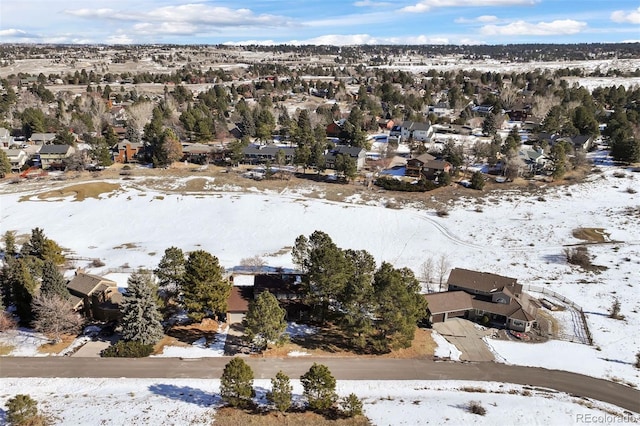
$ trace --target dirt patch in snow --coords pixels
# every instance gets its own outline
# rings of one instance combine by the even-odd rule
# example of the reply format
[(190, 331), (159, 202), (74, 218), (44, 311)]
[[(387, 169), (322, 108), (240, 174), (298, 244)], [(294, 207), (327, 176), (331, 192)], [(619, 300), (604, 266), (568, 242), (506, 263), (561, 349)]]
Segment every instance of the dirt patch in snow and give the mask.
[(300, 426), (314, 425), (323, 426), (360, 426), (371, 425), (371, 423), (365, 416), (358, 416), (351, 418), (328, 418), (316, 413), (310, 412), (289, 412), (285, 414), (281, 414), (273, 412), (262, 413), (225, 407), (216, 411), (215, 417), (215, 424), (221, 426), (254, 425), (273, 426), (277, 425)]
[(572, 231), (573, 237), (583, 240), (595, 243), (602, 243), (610, 241), (609, 235), (604, 228), (577, 228)]
[[(82, 201), (87, 198), (100, 198), (101, 194), (110, 193), (120, 188), (119, 184), (100, 182), (89, 182), (65, 187), (57, 190), (48, 191), (37, 195), (38, 200), (48, 200), (54, 198), (65, 198), (70, 196), (74, 197), (75, 201)], [(31, 199), (31, 196), (21, 197), (20, 201), (26, 201)]]

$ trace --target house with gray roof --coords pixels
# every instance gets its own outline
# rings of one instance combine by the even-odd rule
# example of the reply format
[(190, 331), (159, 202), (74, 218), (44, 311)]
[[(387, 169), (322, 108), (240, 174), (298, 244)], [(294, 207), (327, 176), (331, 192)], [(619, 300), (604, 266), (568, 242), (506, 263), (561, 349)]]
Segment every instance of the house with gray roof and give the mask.
[(69, 145), (43, 145), (39, 152), (40, 161), (42, 169), (57, 168), (64, 168), (64, 160), (66, 159), (75, 153), (75, 148)]
[(295, 152), (295, 148), (291, 147), (283, 147), (275, 145), (250, 145), (243, 149), (244, 162), (250, 164), (263, 164), (269, 161), (274, 163), (277, 157), (279, 150), (283, 152), (286, 164), (289, 164), (293, 162)]
[(428, 314), (430, 322), (442, 322), (449, 318), (460, 317), (505, 327), (507, 329), (526, 332), (531, 330), (536, 321), (539, 304), (533, 299), (523, 292), (522, 285), (517, 283), (517, 279), (490, 273), (455, 268), (451, 271), (448, 281), (448, 291), (424, 295), (428, 304)]
[(361, 170), (365, 166), (366, 156), (366, 150), (363, 148), (344, 145), (336, 145), (335, 148), (325, 154), (325, 167), (328, 169), (335, 169), (336, 160), (339, 155), (345, 155), (351, 157), (355, 161), (357, 170)]
[(435, 131), (430, 122), (427, 121), (426, 123), (410, 121), (404, 121), (400, 127), (400, 135), (403, 141), (406, 141), (412, 138), (413, 140), (423, 142), (430, 142), (432, 138)]

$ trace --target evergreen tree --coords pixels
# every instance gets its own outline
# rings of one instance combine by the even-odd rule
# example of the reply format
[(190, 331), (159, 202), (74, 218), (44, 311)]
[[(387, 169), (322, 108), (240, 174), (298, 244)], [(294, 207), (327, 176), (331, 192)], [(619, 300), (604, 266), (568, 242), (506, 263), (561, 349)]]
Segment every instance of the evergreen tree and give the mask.
[(564, 145), (561, 143), (556, 143), (551, 149), (551, 156), (553, 167), (553, 171), (552, 175), (554, 179), (558, 179), (565, 175), (566, 169), (566, 153)]
[(341, 399), (340, 404), (342, 409), (342, 413), (347, 417), (351, 417), (358, 416), (363, 414), (363, 405), (361, 400), (353, 393)]
[(325, 365), (314, 363), (312, 366), (300, 379), (304, 389), (303, 394), (307, 399), (310, 408), (315, 411), (325, 411), (332, 407), (338, 398), (335, 391), (336, 387), (336, 380), (332, 375), (329, 369)]
[(375, 305), (374, 294), (372, 283), (376, 266), (374, 257), (365, 250), (345, 250), (345, 256), (349, 264), (349, 276), (346, 285), (340, 298), (342, 315), (340, 322), (350, 344), (357, 348), (364, 349), (373, 330), (373, 313)]
[(9, 399), (5, 405), (7, 408), (7, 421), (12, 425), (18, 426), (22, 425), (41, 424), (39, 423), (32, 423), (37, 416), (38, 415), (37, 402), (28, 395), (22, 394), (18, 394)]
[(470, 187), (477, 190), (481, 190), (484, 188), (485, 182), (483, 174), (479, 171), (477, 171), (473, 173), (471, 180)]
[(483, 122), (482, 127), (483, 134), (487, 136), (492, 136), (496, 134), (497, 132), (497, 115), (491, 113), (486, 116), (486, 117)]
[(269, 342), (275, 342), (279, 345), (283, 343), (286, 339), (286, 334), (284, 334), (287, 324), (285, 320), (286, 311), (280, 307), (279, 303), (275, 296), (268, 291), (264, 291), (254, 300), (249, 304), (249, 309), (243, 322), (245, 329), (245, 337), (247, 341), (254, 342), (262, 348), (266, 348)]
[(420, 293), (420, 286), (412, 271), (407, 268), (395, 269), (391, 264), (384, 262), (376, 272), (374, 278), (375, 298), (378, 304), (375, 315), (378, 319), (376, 326), (378, 333), (377, 338), (374, 343), (377, 351), (384, 352), (395, 349), (409, 347), (414, 337), (417, 324), (426, 314), (426, 301)]
[(32, 299), (36, 296), (38, 289), (38, 285), (31, 272), (28, 266), (26, 259), (17, 259), (11, 263), (9, 269), (9, 281), (11, 284), (11, 292), (13, 296), (13, 301), (16, 307), (16, 313), (20, 319), (21, 323), (28, 324), (33, 320), (32, 305)]
[(173, 246), (166, 249), (163, 256), (154, 272), (159, 281), (158, 284), (160, 289), (170, 296), (174, 296), (178, 294), (183, 279), (185, 268), (185, 256), (182, 250), (179, 248)]
[(182, 289), (183, 293), (183, 301), (188, 313), (189, 318), (195, 321), (200, 321), (207, 316), (226, 313), (227, 307), (227, 300), (231, 290), (231, 283), (227, 280), (223, 278), (223, 269), (219, 264), (218, 258), (207, 252), (200, 249), (190, 253), (186, 262)]
[(41, 260), (50, 260), (57, 264), (62, 264), (65, 260), (61, 247), (54, 241), (46, 237), (42, 229), (37, 227), (32, 230), (32, 234), (30, 239), (23, 246), (21, 252), (24, 256), (32, 256)]
[(290, 383), (290, 379), (283, 371), (279, 371), (276, 376), (277, 377), (271, 379), (271, 390), (266, 395), (269, 402), (275, 405), (276, 409), (281, 412), (286, 412), (290, 407), (292, 403), (292, 394), (293, 388)]
[(67, 288), (67, 282), (53, 261), (48, 260), (44, 262), (42, 269), (42, 279), (40, 291), (40, 294), (44, 296), (57, 295), (63, 299), (69, 299), (70, 294)]
[[(318, 319), (324, 322), (327, 318), (330, 306), (342, 292), (348, 279), (349, 267), (342, 250), (336, 246), (328, 235), (321, 231), (316, 231), (309, 237), (306, 247), (306, 253), (295, 254), (304, 259), (303, 269), (307, 274), (303, 283), (306, 302), (314, 307)], [(303, 248), (295, 247), (294, 250), (303, 250)]]
[(2, 239), (4, 243), (5, 249), (5, 254), (7, 258), (11, 257), (15, 257), (17, 253), (17, 247), (15, 237), (15, 231), (6, 231)]
[(11, 173), (11, 163), (5, 151), (4, 150), (0, 150), (0, 178), (4, 178), (7, 174)]
[(151, 272), (140, 270), (131, 275), (128, 280), (128, 285), (122, 306), (122, 336), (125, 341), (135, 341), (145, 344), (155, 344), (162, 338), (163, 332), (161, 321), (161, 316), (158, 310), (155, 299), (155, 289)]
[(255, 395), (253, 384), (254, 374), (250, 367), (243, 359), (235, 357), (226, 364), (221, 378), (220, 387), (220, 394), (223, 402), (233, 407), (244, 408), (250, 406), (251, 400)]

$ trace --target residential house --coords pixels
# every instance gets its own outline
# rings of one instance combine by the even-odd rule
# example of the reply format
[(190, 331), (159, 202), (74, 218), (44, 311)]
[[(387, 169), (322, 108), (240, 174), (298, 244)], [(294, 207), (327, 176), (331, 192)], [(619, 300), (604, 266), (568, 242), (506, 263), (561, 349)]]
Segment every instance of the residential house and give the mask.
[(88, 274), (78, 270), (73, 278), (67, 285), (67, 289), (71, 295), (70, 299), (74, 310), (82, 313), (87, 317), (105, 321), (110, 321), (120, 318), (120, 305), (123, 299), (122, 295), (118, 290), (116, 282), (96, 275)]
[(401, 126), (401, 135), (402, 140), (406, 141), (410, 139), (421, 142), (430, 142), (432, 138), (435, 131), (430, 122), (422, 123), (423, 122), (404, 121)]
[[(459, 268), (455, 268), (451, 271), (448, 281), (448, 291), (425, 295), (428, 304), (429, 318), (431, 322), (440, 322), (452, 317), (460, 317), (492, 323), (513, 330), (526, 332), (531, 330), (536, 321), (539, 304), (522, 292), (522, 285), (517, 283), (517, 279), (490, 273), (473, 271)], [(470, 302), (468, 298), (462, 292), (469, 294)]]
[(366, 156), (366, 150), (363, 148), (344, 145), (337, 145), (335, 148), (325, 154), (325, 167), (328, 169), (335, 169), (336, 160), (338, 155), (347, 155), (355, 161), (357, 170), (361, 170), (365, 166)]
[(594, 138), (589, 135), (578, 135), (571, 137), (568, 136), (564, 137), (558, 137), (552, 140), (552, 144), (563, 141), (570, 143), (576, 151), (582, 151), (586, 152), (590, 150), (594, 143)]
[(114, 147), (116, 152), (114, 154), (114, 162), (121, 163), (127, 163), (136, 161), (137, 155), (143, 146), (142, 143), (129, 142), (131, 141), (124, 139), (115, 146)]
[(224, 158), (224, 149), (220, 146), (211, 145), (199, 143), (184, 143), (182, 146), (183, 157), (185, 161), (197, 164), (209, 164)]
[(285, 162), (288, 164), (293, 162), (295, 152), (295, 148), (291, 147), (284, 147), (273, 145), (250, 145), (243, 150), (244, 162), (250, 164), (262, 164), (268, 161), (274, 164), (279, 151), (284, 152)]
[(52, 143), (56, 136), (56, 133), (33, 133), (29, 139), (32, 143), (39, 145), (43, 145), (47, 144)]
[(346, 119), (341, 119), (339, 120), (335, 120), (328, 124), (325, 130), (326, 136), (329, 137), (336, 138), (340, 137), (343, 133), (344, 129), (344, 125), (346, 121)]
[(40, 164), (43, 169), (58, 168), (64, 168), (64, 161), (69, 157), (75, 153), (75, 148), (69, 145), (43, 145), (39, 152)]
[(477, 105), (472, 108), (472, 111), (476, 112), (481, 115), (488, 115), (492, 113), (493, 113), (494, 107), (493, 105)]
[(11, 164), (11, 170), (15, 172), (20, 171), (27, 161), (29, 156), (24, 150), (20, 149), (6, 149), (5, 152)]
[(529, 173), (534, 174), (538, 173), (544, 169), (548, 165), (549, 161), (541, 149), (537, 150), (533, 149), (523, 149), (518, 152), (519, 157), (521, 158), (527, 167)]
[(450, 108), (448, 103), (446, 102), (439, 102), (438, 104), (432, 105), (428, 107), (428, 111), (430, 114), (434, 114), (439, 117), (450, 116), (454, 113), (454, 109)]
[(452, 166), (450, 163), (442, 160), (437, 160), (431, 155), (426, 153), (417, 157), (407, 160), (407, 163), (405, 171), (405, 176), (419, 178), (423, 177), (427, 179), (432, 180), (443, 173), (450, 173)]
[(385, 131), (390, 131), (395, 125), (395, 123), (393, 119), (380, 119), (376, 122), (380, 130)]
[(254, 297), (254, 291), (253, 287), (241, 286), (233, 286), (227, 301), (227, 323), (231, 324), (238, 323), (242, 323), (249, 309), (250, 302)]

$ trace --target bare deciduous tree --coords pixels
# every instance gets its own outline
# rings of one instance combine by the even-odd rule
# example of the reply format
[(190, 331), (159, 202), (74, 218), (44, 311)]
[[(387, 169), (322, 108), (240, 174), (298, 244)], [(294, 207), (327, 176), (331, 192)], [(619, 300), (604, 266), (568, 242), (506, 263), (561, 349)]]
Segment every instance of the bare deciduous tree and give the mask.
[(424, 282), (429, 286), (432, 282), (434, 277), (434, 273), (435, 267), (433, 258), (429, 257), (421, 264), (420, 269), (421, 276)]
[(127, 122), (128, 126), (131, 126), (139, 132), (143, 129), (144, 125), (151, 120), (154, 107), (154, 102), (139, 102), (132, 106), (127, 109), (127, 114), (128, 118)]
[(62, 334), (75, 333), (79, 332), (85, 320), (80, 315), (73, 311), (71, 303), (57, 295), (53, 294), (46, 296), (39, 296), (34, 299), (32, 303), (32, 308), (35, 318), (32, 324), (35, 330), (52, 336), (54, 342), (60, 342)]
[(266, 265), (266, 263), (263, 258), (257, 255), (254, 256), (249, 258), (244, 258), (240, 260), (240, 265), (246, 267), (252, 271), (255, 272), (259, 271), (262, 267)]
[(448, 273), (450, 267), (450, 263), (446, 255), (442, 254), (439, 258), (436, 266), (437, 270), (437, 273), (439, 281), (439, 290), (442, 291), (443, 283), (444, 279)]

